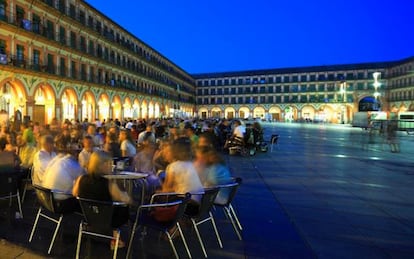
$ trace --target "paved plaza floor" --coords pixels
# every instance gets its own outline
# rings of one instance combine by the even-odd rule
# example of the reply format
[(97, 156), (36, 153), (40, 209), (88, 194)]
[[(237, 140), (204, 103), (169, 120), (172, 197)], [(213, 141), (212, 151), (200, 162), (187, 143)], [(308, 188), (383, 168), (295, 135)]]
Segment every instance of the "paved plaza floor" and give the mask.
[[(219, 249), (211, 227), (203, 226), (202, 233), (205, 237), (207, 250), (210, 258), (414, 258), (414, 136), (399, 131), (401, 153), (391, 153), (388, 145), (380, 135), (369, 135), (366, 131), (345, 125), (264, 123), (265, 136), (268, 141), (271, 134), (280, 134), (279, 144), (272, 151), (247, 157), (225, 155), (234, 175), (244, 178), (234, 203), (243, 227), (243, 240), (239, 241), (226, 218), (219, 211), (215, 213), (224, 248)], [(36, 209), (33, 197), (24, 203), (24, 220), (7, 220), (7, 207), (1, 202), (0, 229), (0, 258), (74, 258), (79, 219), (73, 217), (65, 222), (51, 255), (45, 254), (52, 231), (43, 223), (38, 235), (32, 243), (27, 242)], [(134, 241), (134, 258), (172, 258), (172, 251), (163, 239), (148, 237)], [(106, 243), (92, 242), (92, 253), (89, 258), (110, 258), (111, 254)], [(193, 231), (187, 229), (186, 234), (194, 258), (202, 258), (202, 254)], [(185, 258), (185, 252), (177, 239), (179, 253)], [(124, 229), (124, 239), (128, 240), (128, 229)], [(125, 251), (120, 251), (120, 258), (125, 257)], [(86, 252), (81, 256), (85, 259)]]

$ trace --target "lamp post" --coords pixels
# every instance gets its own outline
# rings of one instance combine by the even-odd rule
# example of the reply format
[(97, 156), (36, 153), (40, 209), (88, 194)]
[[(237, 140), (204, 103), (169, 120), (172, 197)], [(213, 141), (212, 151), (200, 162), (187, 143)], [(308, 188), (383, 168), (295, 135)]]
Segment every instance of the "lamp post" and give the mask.
[[(372, 108), (377, 108), (378, 111), (380, 107), (378, 105), (380, 95), (381, 95), (379, 91), (378, 90), (381, 85), (379, 81), (381, 74), (381, 72), (375, 72), (373, 73), (374, 83), (373, 82), (374, 90), (374, 95), (376, 102), (375, 104), (374, 102), (374, 107)], [(378, 107), (375, 107), (376, 106)]]
[(342, 96), (342, 100), (343, 104), (341, 108), (341, 123), (343, 124), (347, 122), (347, 111), (346, 107), (347, 99), (347, 95), (346, 91), (347, 85), (346, 81), (341, 81), (340, 84), (340, 93)]

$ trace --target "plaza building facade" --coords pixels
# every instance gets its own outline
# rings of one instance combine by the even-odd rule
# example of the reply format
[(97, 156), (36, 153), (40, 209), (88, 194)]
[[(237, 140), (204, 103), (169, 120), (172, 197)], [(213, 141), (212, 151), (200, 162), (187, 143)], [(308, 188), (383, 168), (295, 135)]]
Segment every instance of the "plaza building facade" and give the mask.
[(306, 120), (345, 123), (351, 122), (355, 112), (369, 110), (380, 110), (389, 112), (414, 111), (414, 58), (374, 63), (306, 67), (200, 74), (189, 74), (164, 56), (87, 3), (79, 0), (0, 0), (0, 121), (32, 120), (46, 125), (55, 118), (59, 120), (95, 120), (176, 117), (258, 118), (275, 121), (295, 121)]
[(88, 4), (79, 0), (29, 0), (0, 0), (0, 115), (2, 120), (29, 119), (45, 125), (55, 118), (59, 120), (88, 119), (93, 122), (96, 118), (102, 120), (112, 118), (154, 118), (178, 116), (193, 116), (195, 108), (195, 80), (186, 72), (165, 57)]
[(403, 111), (414, 111), (414, 58), (408, 58), (403, 60), (386, 62), (322, 66), (274, 69), (217, 73), (210, 73), (193, 75), (196, 81), (197, 90), (196, 94), (197, 110), (197, 115), (204, 118), (211, 117), (242, 118), (259, 118), (271, 121), (321, 121), (335, 123), (351, 123), (354, 113), (360, 111), (384, 111), (390, 113), (397, 113)]

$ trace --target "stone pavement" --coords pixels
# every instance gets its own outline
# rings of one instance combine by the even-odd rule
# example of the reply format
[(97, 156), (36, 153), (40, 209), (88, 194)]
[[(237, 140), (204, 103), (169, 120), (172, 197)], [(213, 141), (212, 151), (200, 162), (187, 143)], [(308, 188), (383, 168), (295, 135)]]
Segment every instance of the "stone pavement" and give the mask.
[[(238, 240), (229, 223), (219, 211), (215, 213), (224, 248), (219, 249), (210, 226), (202, 226), (202, 233), (207, 241), (207, 251), (210, 258), (414, 258), (414, 145), (414, 137), (400, 132), (401, 153), (391, 153), (388, 146), (379, 136), (369, 139), (365, 131), (345, 125), (299, 124), (264, 124), (267, 140), (273, 132), (280, 134), (279, 144), (272, 152), (260, 153), (250, 157), (226, 156), (227, 161), (235, 175), (244, 178), (234, 203), (243, 227), (243, 241)], [(0, 258), (48, 258), (46, 251), (52, 233), (47, 223), (41, 223), (41, 227), (32, 244), (27, 242), (36, 209), (33, 197), (24, 203), (24, 220), (9, 220), (4, 203), (0, 203), (2, 211), (0, 221)], [(50, 258), (74, 258), (79, 219), (71, 216), (63, 225), (62, 232), (57, 239)], [(172, 256), (168, 243), (157, 238), (134, 238), (134, 258), (168, 258)], [(110, 258), (111, 254), (106, 243), (92, 242), (92, 253), (89, 258)], [(186, 235), (194, 258), (202, 258), (202, 254), (193, 232), (187, 230)], [(177, 244), (179, 252), (184, 257), (185, 253), (178, 239)], [(128, 229), (124, 229), (123, 239), (128, 240)], [(121, 250), (119, 258), (125, 257), (125, 253)]]

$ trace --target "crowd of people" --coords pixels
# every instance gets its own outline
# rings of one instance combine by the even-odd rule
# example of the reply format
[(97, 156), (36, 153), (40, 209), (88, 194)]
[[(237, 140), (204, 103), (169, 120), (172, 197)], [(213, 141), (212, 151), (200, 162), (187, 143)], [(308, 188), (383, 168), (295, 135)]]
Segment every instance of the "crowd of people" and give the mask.
[[(138, 120), (101, 122), (97, 120), (93, 122), (86, 121), (80, 122), (67, 120), (60, 124), (55, 120), (49, 125), (44, 126), (34, 123), (23, 124), (18, 132), (10, 130), (7, 126), (2, 126), (0, 134), (0, 170), (20, 173), (22, 177), (31, 172), (33, 184), (41, 186), (57, 191), (55, 199), (61, 202), (62, 206), (76, 206), (80, 204), (64, 203), (75, 196), (97, 200), (120, 201), (131, 205), (136, 201), (114, 181), (106, 179), (103, 175), (113, 173), (116, 161), (127, 161), (124, 169), (148, 174), (147, 181), (153, 192), (202, 193), (204, 188), (232, 182), (232, 176), (220, 152), (227, 137), (235, 134), (243, 134), (243, 130), (239, 127), (235, 131), (227, 120), (198, 120), (158, 119), (156, 120)], [(128, 208), (115, 212), (112, 224), (114, 228), (124, 224), (129, 218)], [(189, 208), (196, 209), (200, 200), (200, 196), (193, 195)], [(219, 193), (217, 199), (223, 199), (226, 193)], [(125, 245), (121, 242), (120, 247)]]

